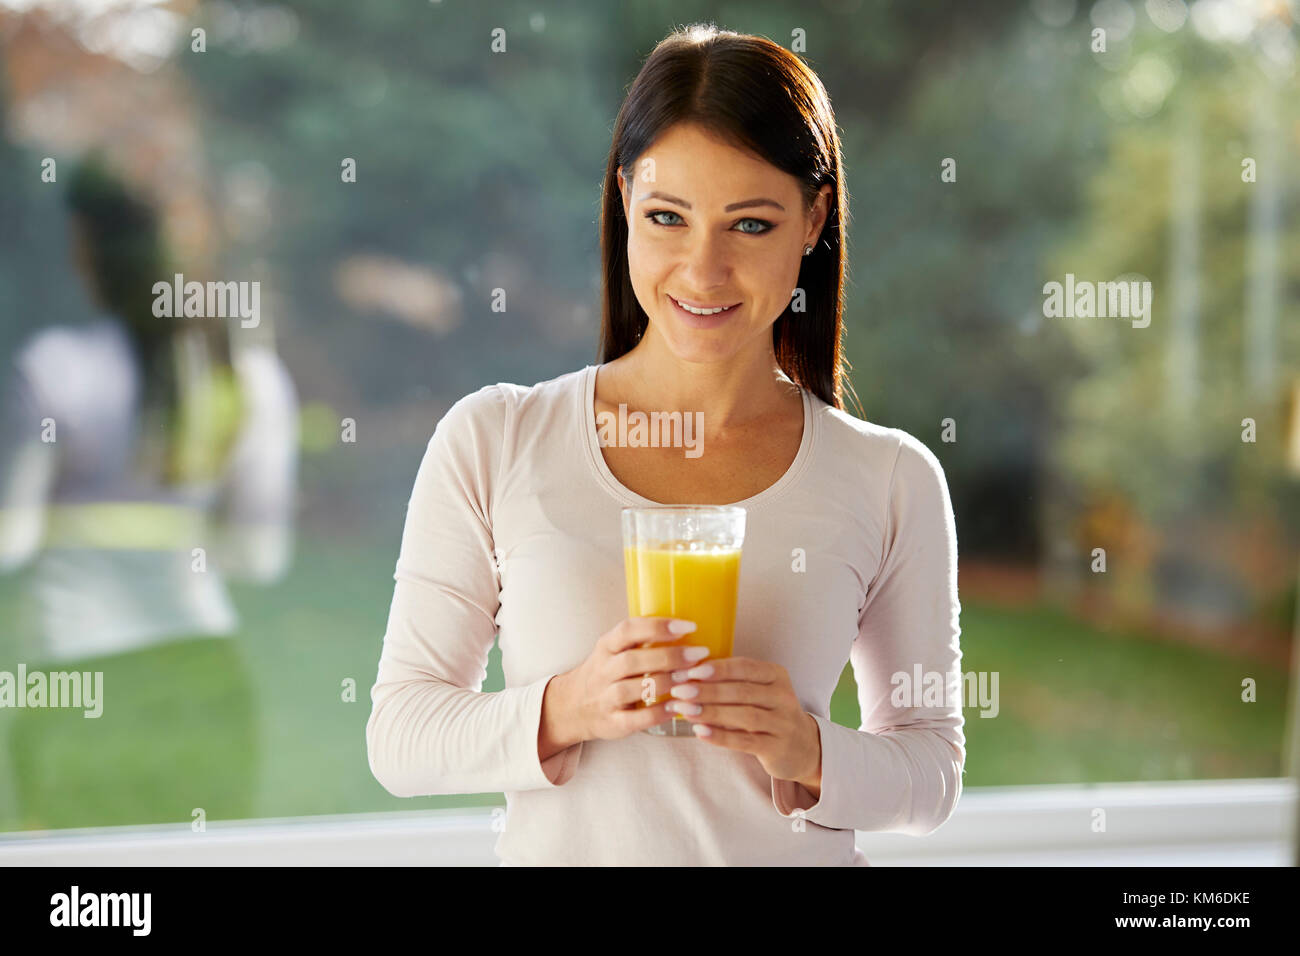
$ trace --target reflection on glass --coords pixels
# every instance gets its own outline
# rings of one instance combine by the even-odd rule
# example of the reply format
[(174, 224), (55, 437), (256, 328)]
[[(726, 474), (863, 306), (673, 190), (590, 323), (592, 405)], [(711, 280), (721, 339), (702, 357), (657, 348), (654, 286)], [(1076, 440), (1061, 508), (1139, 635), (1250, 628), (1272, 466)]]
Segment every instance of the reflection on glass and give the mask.
[(0, 567), (12, 571), (29, 564), (39, 630), (25, 637), (16, 668), (6, 660), (3, 670), (26, 673), (8, 734), (20, 825), (35, 829), (254, 816), (261, 747), (253, 677), (236, 640), (239, 618), (224, 584), (228, 575), (269, 582), (284, 574), (289, 556), (295, 408), (292, 385), (274, 353), (261, 346), (231, 353), (231, 331), (221, 318), (163, 318), (154, 314), (153, 284), (173, 274), (156, 210), (95, 154), (76, 166), (67, 189), (75, 268), (100, 312), (84, 324), (50, 325), (22, 345), (8, 379), (0, 457)]

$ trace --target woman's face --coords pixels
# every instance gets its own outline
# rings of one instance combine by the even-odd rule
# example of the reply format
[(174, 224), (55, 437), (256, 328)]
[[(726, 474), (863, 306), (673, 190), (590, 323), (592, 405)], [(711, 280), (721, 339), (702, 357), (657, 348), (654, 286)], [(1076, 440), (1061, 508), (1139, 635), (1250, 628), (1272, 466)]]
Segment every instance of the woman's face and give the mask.
[[(650, 319), (646, 335), (657, 334), (676, 358), (690, 362), (720, 362), (755, 349), (765, 352), (770, 348), (770, 328), (789, 303), (796, 287), (804, 245), (816, 245), (828, 213), (832, 187), (824, 184), (810, 212), (805, 214), (799, 180), (761, 159), (719, 141), (695, 124), (676, 124), (659, 137), (630, 170), (621, 169), (625, 215), (629, 224), (628, 255), (631, 282), (638, 300)], [(707, 310), (726, 308), (715, 314), (695, 314), (681, 305)]]

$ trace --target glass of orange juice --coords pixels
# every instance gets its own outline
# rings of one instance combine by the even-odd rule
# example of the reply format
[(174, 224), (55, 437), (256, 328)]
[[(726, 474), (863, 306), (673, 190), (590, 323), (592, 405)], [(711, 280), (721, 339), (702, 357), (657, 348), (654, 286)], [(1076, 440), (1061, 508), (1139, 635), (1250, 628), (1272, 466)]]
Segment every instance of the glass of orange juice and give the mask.
[[(662, 616), (694, 621), (698, 629), (663, 645), (702, 645), (711, 648), (707, 661), (732, 656), (741, 553), (745, 527), (746, 510), (736, 506), (667, 505), (624, 509), (621, 514), (629, 616)], [(688, 720), (677, 716), (645, 732), (661, 736), (694, 736)], [(668, 687), (655, 687), (648, 674), (640, 707), (650, 706), (669, 700)]]

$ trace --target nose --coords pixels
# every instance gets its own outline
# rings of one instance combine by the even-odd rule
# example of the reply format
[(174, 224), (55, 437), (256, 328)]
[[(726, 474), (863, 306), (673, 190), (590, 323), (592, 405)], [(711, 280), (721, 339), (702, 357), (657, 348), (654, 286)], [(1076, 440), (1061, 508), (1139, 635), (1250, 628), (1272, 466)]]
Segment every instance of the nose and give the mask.
[(699, 294), (704, 294), (727, 285), (732, 271), (731, 254), (723, 237), (707, 233), (702, 233), (693, 238), (684, 256), (680, 272), (690, 289)]

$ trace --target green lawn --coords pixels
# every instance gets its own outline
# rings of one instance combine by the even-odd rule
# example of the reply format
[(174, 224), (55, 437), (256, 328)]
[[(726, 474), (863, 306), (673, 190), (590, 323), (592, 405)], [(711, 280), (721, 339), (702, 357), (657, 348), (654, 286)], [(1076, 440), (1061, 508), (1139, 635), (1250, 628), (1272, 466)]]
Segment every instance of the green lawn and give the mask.
[[(1279, 774), (1287, 676), (1285, 671), (1227, 655), (1146, 640), (1141, 635), (1101, 633), (1047, 607), (1011, 609), (983, 605), (968, 598), (963, 601), (963, 669), (999, 672), (999, 714), (992, 720), (967, 707), (966, 786), (1042, 783), (1269, 776)], [(503, 803), (497, 794), (398, 799), (387, 794), (369, 774), (363, 729), (392, 590), (396, 540), (364, 545), (354, 540), (300, 540), (292, 574), (272, 590), (236, 585), (231, 589), (246, 625), (238, 637), (255, 677), (261, 747), (255, 815), (265, 817)], [(0, 831), (20, 828), (8, 760), (10, 714), (0, 709)], [(832, 718), (855, 727), (859, 716), (851, 674), (847, 669), (832, 702)], [(0, 580), (0, 620), (11, 621), (24, 575)], [(177, 822), (173, 808), (139, 807), (139, 822)], [(0, 635), (0, 670), (16, 670), (12, 634)], [(1241, 703), (1241, 680), (1249, 675), (1258, 683), (1258, 703)], [(486, 691), (503, 686), (498, 652), (494, 648)], [(101, 823), (93, 800), (89, 800), (81, 826)], [(341, 700), (346, 679), (355, 680), (355, 702)]]

